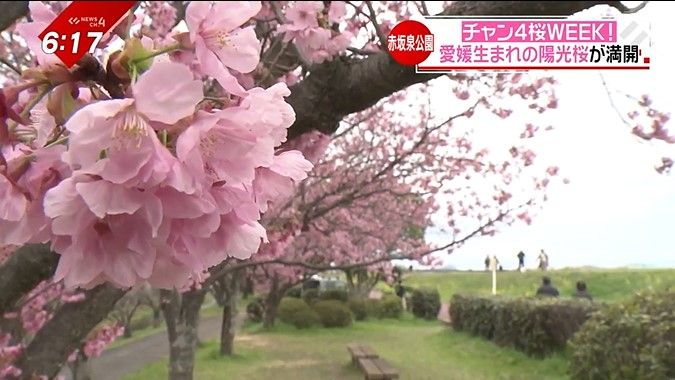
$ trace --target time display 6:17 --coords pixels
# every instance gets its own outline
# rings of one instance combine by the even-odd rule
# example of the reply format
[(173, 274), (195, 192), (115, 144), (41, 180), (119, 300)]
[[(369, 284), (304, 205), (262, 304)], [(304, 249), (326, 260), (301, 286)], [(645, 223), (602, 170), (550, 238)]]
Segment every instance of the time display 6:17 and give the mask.
[[(78, 52), (81, 35), (81, 32), (75, 32), (69, 36), (64, 34), (62, 35), (57, 32), (53, 31), (47, 33), (42, 40), (42, 51), (46, 54), (52, 54), (58, 51), (64, 51), (69, 40), (72, 41), (71, 51), (74, 55)], [(104, 32), (87, 32), (87, 37), (94, 40), (88, 52), (93, 54), (103, 36)]]

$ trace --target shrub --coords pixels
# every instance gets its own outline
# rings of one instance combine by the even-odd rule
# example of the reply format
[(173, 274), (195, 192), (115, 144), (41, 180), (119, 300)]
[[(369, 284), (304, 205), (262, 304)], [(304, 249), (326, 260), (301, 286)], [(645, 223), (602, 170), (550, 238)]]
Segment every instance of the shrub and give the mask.
[(247, 304), (246, 311), (248, 319), (253, 322), (258, 323), (262, 321), (264, 310), (262, 299), (258, 297), (255, 297)]
[(400, 318), (403, 311), (402, 303), (400, 298), (394, 295), (386, 295), (381, 298), (377, 304), (377, 309), (376, 313), (377, 317), (381, 319), (388, 318), (392, 318), (396, 319)]
[(352, 299), (348, 301), (348, 306), (353, 314), (356, 321), (361, 321), (366, 319), (368, 315), (368, 309), (366, 300), (362, 299)]
[(367, 298), (366, 300), (365, 298), (366, 313), (368, 317), (379, 318), (379, 309), (380, 301), (379, 299), (375, 299)]
[(130, 328), (131, 332), (133, 332), (151, 327), (153, 323), (153, 319), (152, 312), (148, 314), (141, 314), (140, 316), (133, 318), (130, 322)]
[(318, 315), (321, 322), (324, 327), (346, 327), (351, 325), (353, 320), (353, 316), (350, 310), (345, 303), (335, 300), (325, 300), (323, 301), (318, 301), (313, 307)]
[(321, 293), (319, 298), (322, 300), (335, 300), (343, 302), (347, 302), (349, 297), (349, 293), (345, 290), (339, 289), (331, 289)]
[(410, 298), (411, 310), (414, 315), (419, 318), (423, 318), (429, 320), (436, 320), (441, 306), (439, 291), (435, 289), (421, 288), (413, 291)]
[(299, 329), (311, 327), (319, 323), (319, 318), (316, 312), (302, 299), (290, 297), (286, 297), (281, 300), (278, 309), (278, 316), (281, 321), (292, 325)]
[(302, 298), (307, 304), (311, 306), (312, 305), (317, 301), (319, 300), (319, 290), (317, 289), (307, 289), (303, 291)]
[(499, 345), (512, 347), (523, 352), (532, 357), (544, 357), (555, 351), (564, 349), (568, 340), (575, 334), (598, 307), (598, 304), (592, 304), (583, 300), (569, 299), (536, 299), (526, 298), (514, 299), (498, 297), (476, 297), (456, 295), (451, 299), (450, 312), (453, 329), (462, 331), (491, 340)]
[(609, 306), (594, 315), (570, 341), (570, 375), (573, 380), (617, 379), (629, 379), (662, 380), (675, 378), (675, 302), (675, 290), (641, 293), (622, 303)]
[(285, 294), (285, 297), (300, 298), (302, 298), (302, 289), (299, 287), (293, 287), (289, 289), (288, 289)]

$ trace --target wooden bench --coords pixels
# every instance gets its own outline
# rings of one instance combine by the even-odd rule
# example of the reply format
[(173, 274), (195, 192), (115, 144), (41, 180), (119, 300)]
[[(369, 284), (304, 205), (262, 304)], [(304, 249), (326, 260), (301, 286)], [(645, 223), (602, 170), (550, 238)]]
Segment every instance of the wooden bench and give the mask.
[(347, 346), (347, 348), (351, 355), (353, 364), (357, 365), (364, 372), (366, 380), (380, 380), (399, 379), (399, 372), (389, 363), (378, 355), (373, 349), (364, 345), (352, 344)]
[(368, 346), (361, 345), (355, 344), (346, 346), (351, 355), (353, 364), (358, 364), (358, 360), (362, 358), (377, 358), (378, 356), (372, 348)]
[(399, 373), (391, 364), (384, 359), (379, 357), (377, 358), (363, 358), (359, 359), (359, 366), (364, 373), (366, 380), (391, 380), (399, 378)]

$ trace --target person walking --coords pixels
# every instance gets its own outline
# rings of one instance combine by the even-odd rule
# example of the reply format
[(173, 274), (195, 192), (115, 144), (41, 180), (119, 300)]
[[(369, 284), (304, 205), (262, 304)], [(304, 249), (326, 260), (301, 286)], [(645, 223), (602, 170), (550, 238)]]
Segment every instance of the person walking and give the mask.
[(524, 261), (525, 255), (523, 251), (520, 251), (517, 256), (518, 258), (518, 270), (522, 272), (523, 268), (524, 270), (525, 265)]
[(548, 261), (548, 257), (546, 253), (545, 253), (543, 249), (542, 248), (538, 257), (539, 263), (539, 267), (542, 271), (546, 271), (548, 267), (549, 262)]

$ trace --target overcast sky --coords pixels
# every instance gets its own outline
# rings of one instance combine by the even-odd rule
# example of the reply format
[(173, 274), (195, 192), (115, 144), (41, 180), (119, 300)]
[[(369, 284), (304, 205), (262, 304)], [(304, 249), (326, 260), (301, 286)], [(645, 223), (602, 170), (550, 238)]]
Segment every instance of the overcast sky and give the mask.
[[(537, 151), (543, 159), (554, 161), (572, 182), (550, 192), (550, 199), (531, 226), (510, 227), (495, 237), (477, 239), (445, 258), (445, 264), (462, 269), (481, 269), (486, 254), (496, 254), (507, 269), (517, 266), (516, 253), (522, 249), (526, 254), (526, 266), (536, 267), (536, 254), (542, 248), (548, 252), (552, 267), (583, 266), (614, 267), (638, 265), (652, 267), (675, 267), (675, 225), (672, 218), (675, 214), (675, 176), (662, 176), (655, 172), (654, 165), (664, 152), (675, 156), (675, 149), (671, 146), (661, 149), (639, 142), (629, 131), (610, 104), (598, 72), (554, 72), (560, 84), (558, 88), (559, 108), (551, 113), (556, 129), (537, 145)], [(651, 95), (659, 109), (670, 112), (674, 110), (672, 88), (675, 83), (675, 58), (670, 41), (675, 33), (675, 27), (669, 17), (675, 14), (675, 4), (653, 2), (640, 12), (640, 18), (650, 22), (653, 45), (652, 70), (646, 71), (602, 72), (611, 88), (638, 95), (646, 93)], [(436, 231), (429, 231), (427, 238), (429, 242), (444, 243), (449, 239)], [(673, 132), (675, 122), (671, 121), (668, 128)], [(649, 24), (642, 21), (642, 25), (649, 29)], [(632, 6), (637, 2), (623, 2)]]

